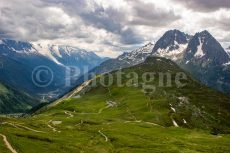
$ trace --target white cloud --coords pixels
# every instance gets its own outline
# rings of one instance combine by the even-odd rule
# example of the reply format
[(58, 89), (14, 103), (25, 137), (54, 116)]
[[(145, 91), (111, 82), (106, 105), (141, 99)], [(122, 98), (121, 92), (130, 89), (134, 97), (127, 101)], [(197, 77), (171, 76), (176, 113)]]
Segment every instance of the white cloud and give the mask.
[(144, 0), (71, 0), (26, 0), (22, 1), (14, 0), (0, 0), (0, 37), (24, 40), (33, 41), (44, 41), (57, 44), (63, 44), (72, 45), (96, 52), (101, 55), (116, 56), (123, 51), (127, 51), (133, 48), (148, 42), (156, 40), (166, 31), (170, 29), (178, 29), (191, 34), (206, 29), (210, 31), (217, 39), (226, 43), (230, 40), (230, 15), (230, 10), (226, 7), (223, 9), (224, 2), (219, 4), (212, 2), (212, 9), (204, 10), (205, 6), (205, 0), (202, 0), (202, 6), (198, 10), (192, 7), (200, 1), (193, 0), (193, 5), (186, 4), (177, 0), (164, 0), (160, 1)]

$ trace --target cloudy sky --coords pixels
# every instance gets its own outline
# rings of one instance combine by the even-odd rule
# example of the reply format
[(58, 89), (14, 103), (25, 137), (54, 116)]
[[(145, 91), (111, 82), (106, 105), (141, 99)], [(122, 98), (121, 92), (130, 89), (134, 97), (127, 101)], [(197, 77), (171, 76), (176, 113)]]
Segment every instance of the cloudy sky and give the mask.
[(178, 29), (189, 34), (193, 34), (206, 29), (222, 43), (225, 47), (230, 44), (230, 4), (229, 0), (0, 0), (0, 38), (7, 38), (37, 42), (56, 44), (62, 44), (71, 45), (93, 51), (100, 55), (114, 57), (124, 51), (128, 51), (149, 42), (154, 42), (166, 31), (172, 29)]

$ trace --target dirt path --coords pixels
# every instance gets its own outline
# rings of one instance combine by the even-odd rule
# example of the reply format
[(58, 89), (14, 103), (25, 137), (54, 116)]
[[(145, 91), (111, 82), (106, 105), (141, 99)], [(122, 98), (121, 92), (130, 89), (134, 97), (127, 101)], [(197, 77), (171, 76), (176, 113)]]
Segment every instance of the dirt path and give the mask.
[(2, 138), (3, 136), (3, 140), (7, 148), (13, 153), (17, 153), (17, 152), (8, 141), (5, 135), (1, 134), (0, 135)]
[(61, 133), (60, 132), (62, 131), (57, 131), (56, 128), (53, 127), (49, 124), (46, 125), (53, 130), (55, 132)]
[(128, 107), (127, 108), (126, 112), (127, 110), (127, 112), (132, 118), (133, 119), (136, 121), (138, 121), (135, 115), (135, 114), (132, 113)]
[(96, 113), (87, 113), (83, 112), (79, 113), (75, 113), (75, 114), (80, 115), (98, 115), (102, 113), (102, 111), (110, 107), (107, 106), (102, 108)]
[(75, 113), (75, 114), (82, 115), (97, 115), (101, 114), (104, 110), (109, 108), (114, 106), (108, 105), (107, 106), (100, 109), (99, 110), (97, 113), (87, 113), (83, 112), (79, 113)]
[(83, 124), (84, 123), (82, 119), (80, 122), (81, 123), (79, 123), (74, 126), (78, 126)]
[(158, 126), (164, 128), (166, 128), (158, 124), (150, 122), (146, 122), (141, 120), (137, 120), (135, 121), (126, 121), (123, 123), (142, 123), (151, 125)]
[(37, 130), (35, 130), (31, 128), (18, 124), (8, 122), (4, 122), (0, 124), (3, 124), (1, 125), (7, 124), (19, 129), (21, 128), (25, 128), (24, 129), (32, 131), (38, 133), (45, 133), (45, 132)]
[(104, 137), (106, 142), (108, 142), (108, 138), (105, 134), (100, 131), (102, 130), (97, 131)]
[(15, 125), (21, 127), (34, 132), (39, 133), (44, 133), (46, 132), (35, 130), (34, 129), (21, 125)]
[(66, 111), (64, 113), (69, 116), (66, 118), (71, 118), (75, 116), (71, 113)]
[(62, 131), (55, 130), (57, 129), (49, 124), (52, 123), (52, 120), (50, 120), (47, 125), (47, 126), (53, 130), (55, 132), (61, 133), (60, 132)]

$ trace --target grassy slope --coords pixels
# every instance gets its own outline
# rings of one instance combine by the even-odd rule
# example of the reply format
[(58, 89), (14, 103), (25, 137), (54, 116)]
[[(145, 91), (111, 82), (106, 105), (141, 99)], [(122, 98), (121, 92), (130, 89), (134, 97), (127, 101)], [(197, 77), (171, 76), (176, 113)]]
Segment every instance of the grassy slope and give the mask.
[[(229, 98), (224, 95), (210, 90), (189, 79), (187, 88), (179, 89), (174, 87), (168, 88), (160, 88), (153, 94), (145, 95), (139, 87), (118, 87), (114, 85), (108, 88), (103, 87), (99, 85), (88, 92), (78, 99), (74, 98), (65, 100), (58, 105), (30, 118), (12, 119), (0, 118), (0, 122), (10, 122), (15, 124), (18, 128), (8, 124), (1, 125), (0, 133), (5, 134), (9, 140), (19, 153), (56, 152), (101, 152), (165, 152), (229, 152), (230, 137), (228, 134), (214, 135), (210, 135), (210, 130), (214, 127), (221, 128), (224, 132), (228, 131), (229, 124), (228, 117)], [(135, 71), (140, 74), (147, 71), (164, 71), (169, 69), (176, 72), (181, 70), (174, 65), (170, 66), (164, 63), (169, 63), (169, 60), (162, 63), (155, 61), (152, 63), (147, 63), (123, 70), (126, 72)], [(189, 102), (185, 105), (179, 105), (178, 96), (182, 96), (187, 97)], [(172, 117), (181, 127), (177, 128), (172, 126)], [(29, 130), (19, 125), (46, 132), (40, 133)], [(113, 107), (107, 107), (107, 101), (112, 101), (117, 104)], [(176, 114), (170, 109), (169, 102), (176, 110)], [(56, 121), (62, 121), (62, 124), (54, 124), (49, 120)], [(101, 132), (109, 139), (106, 143), (104, 136), (99, 132)], [(182, 122), (182, 118), (189, 122), (186, 124)], [(49, 125), (53, 126), (56, 131), (47, 126)], [(218, 127), (218, 122), (221, 122), (222, 127)], [(3, 146), (1, 143), (0, 150)]]
[(19, 91), (17, 91), (6, 86), (0, 83), (0, 114), (3, 113), (13, 113), (11, 112), (17, 113), (21, 113), (27, 111), (33, 107), (31, 106), (34, 106), (39, 102), (28, 95)]

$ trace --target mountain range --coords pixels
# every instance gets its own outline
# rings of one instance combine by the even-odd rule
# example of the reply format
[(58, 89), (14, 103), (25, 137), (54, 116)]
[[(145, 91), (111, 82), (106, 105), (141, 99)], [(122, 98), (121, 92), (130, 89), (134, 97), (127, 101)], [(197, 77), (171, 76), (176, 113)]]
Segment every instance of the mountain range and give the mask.
[(227, 53), (220, 44), (208, 31), (204, 31), (197, 33), (193, 36), (189, 36), (186, 34), (177, 30), (173, 30), (166, 32), (164, 36), (157, 43), (153, 50), (152, 55), (155, 56), (165, 57), (170, 59), (174, 61), (179, 65), (185, 70), (191, 73), (193, 76), (204, 84), (209, 86), (220, 91), (230, 94), (230, 59)]
[[(183, 69), (191, 74), (196, 79), (202, 83), (214, 89), (230, 94), (230, 58), (228, 54), (229, 49), (224, 50), (218, 41), (207, 31), (198, 32), (194, 35), (189, 35), (178, 30), (168, 30), (155, 44), (149, 43), (141, 47), (130, 52), (126, 52), (114, 59), (109, 59), (107, 60), (98, 56), (92, 52), (75, 47), (60, 45), (40, 44), (4, 39), (0, 40), (0, 67), (0, 81), (15, 90), (21, 91), (44, 102), (49, 102), (60, 97), (64, 94), (71, 90), (76, 86), (82, 84), (85, 80), (81, 77), (84, 67), (87, 66), (90, 73), (100, 74), (136, 65), (142, 63), (148, 56), (162, 57), (170, 59), (178, 64)], [(46, 87), (40, 87), (35, 85), (31, 77), (33, 70), (41, 65), (46, 66), (52, 70), (53, 74), (53, 82)], [(75, 74), (73, 68), (73, 76), (72, 76), (70, 67), (78, 67), (82, 73)], [(49, 79), (50, 76), (44, 75), (44, 80)], [(69, 76), (66, 76), (67, 70), (69, 70)], [(69, 86), (66, 86), (66, 82), (71, 83)], [(30, 106), (35, 106), (32, 101)]]
[[(70, 90), (75, 86), (75, 82), (78, 77), (85, 72), (84, 68), (91, 69), (98, 65), (106, 59), (98, 56), (95, 53), (74, 47), (68, 46), (58, 45), (42, 44), (38, 44), (13, 40), (5, 39), (1, 39), (0, 44), (0, 82), (2, 82), (10, 88), (25, 93), (38, 100), (42, 102), (46, 101), (51, 101), (57, 98)], [(33, 101), (31, 99), (30, 106), (35, 106)], [(5, 101), (3, 105), (10, 105)], [(29, 104), (26, 100), (24, 104)], [(40, 78), (36, 78), (38, 74)], [(28, 107), (24, 107), (26, 111)]]
[(153, 43), (149, 43), (145, 45), (144, 46), (134, 50), (130, 52), (125, 52), (121, 55), (114, 59), (109, 59), (103, 62), (98, 66), (94, 68), (91, 72), (92, 73), (100, 74), (103, 73), (108, 72), (119, 69), (127, 67), (134, 65), (139, 64), (145, 61), (146, 58), (151, 55), (154, 45)]
[(178, 30), (169, 30), (154, 44), (149, 43), (149, 44), (131, 52), (122, 54), (122, 55), (115, 59), (111, 59), (104, 62), (93, 70), (94, 73), (102, 73), (127, 67), (143, 62), (148, 56), (164, 57), (172, 60), (185, 70), (191, 73), (193, 77), (200, 81), (204, 84), (217, 90), (230, 94), (230, 58), (227, 52), (228, 50), (224, 50), (218, 41), (207, 31), (198, 32), (194, 36), (186, 34)]
[[(44, 45), (38, 44), (33, 44), (28, 42), (14, 41), (16, 40), (1, 39), (0, 50), (1, 50), (0, 54), (1, 64), (2, 66), (0, 70), (0, 80), (13, 87), (17, 89), (22, 90), (34, 96), (45, 93), (54, 93), (61, 94), (65, 91), (64, 86), (67, 78), (72, 76), (67, 76), (66, 72), (68, 67), (76, 67), (83, 71), (83, 68), (86, 67), (90, 70), (103, 61), (103, 58), (99, 57), (95, 53), (74, 47), (68, 46), (49, 45), (49, 44)], [(31, 77), (33, 70), (40, 66), (46, 66), (52, 70), (54, 79), (50, 85), (46, 88), (41, 88), (36, 86), (32, 81)]]

